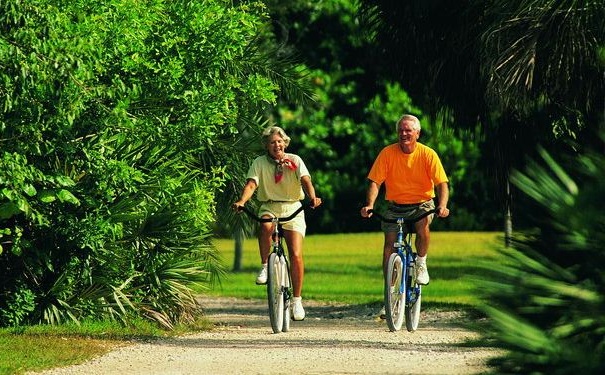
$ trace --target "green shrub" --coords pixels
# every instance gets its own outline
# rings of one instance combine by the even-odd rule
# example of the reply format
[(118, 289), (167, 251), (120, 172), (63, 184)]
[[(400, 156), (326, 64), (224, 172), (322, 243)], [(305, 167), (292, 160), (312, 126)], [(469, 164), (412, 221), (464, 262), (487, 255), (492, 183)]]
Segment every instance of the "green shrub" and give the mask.
[(605, 238), (605, 220), (601, 210), (605, 205), (605, 182), (602, 177), (605, 173), (605, 158), (602, 154), (586, 151), (566, 164), (571, 172), (567, 171), (542, 149), (543, 163), (531, 162), (525, 172), (515, 172), (512, 181), (538, 205), (526, 207), (535, 225), (535, 230), (516, 234), (513, 248), (501, 250), (508, 260), (493, 269), (493, 278), (481, 281), (485, 299), (485, 310), (490, 317), (492, 335), (496, 342), (508, 349), (507, 354), (494, 361), (501, 373), (538, 374), (594, 374), (603, 373), (605, 353), (605, 281), (602, 270), (605, 263), (605, 254), (602, 249)]

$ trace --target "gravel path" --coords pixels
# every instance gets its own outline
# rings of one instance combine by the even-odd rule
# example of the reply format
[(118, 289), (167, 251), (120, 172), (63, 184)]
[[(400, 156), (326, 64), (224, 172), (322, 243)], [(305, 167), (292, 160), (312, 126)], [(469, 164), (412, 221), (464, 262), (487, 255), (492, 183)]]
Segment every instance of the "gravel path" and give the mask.
[(385, 322), (375, 317), (376, 311), (365, 306), (337, 306), (304, 301), (307, 317), (303, 322), (292, 322), (290, 333), (272, 334), (267, 314), (266, 302), (228, 298), (203, 298), (202, 302), (206, 313), (217, 327), (211, 331), (145, 343), (137, 343), (119, 348), (103, 356), (80, 365), (46, 371), (38, 374), (52, 375), (71, 374), (101, 374), (108, 375), (143, 374), (147, 375), (162, 374), (340, 374), (477, 374), (487, 372), (486, 360), (498, 353), (491, 348), (465, 347), (460, 344), (478, 337), (475, 333), (463, 329), (456, 323), (467, 318), (456, 312), (422, 312), (419, 330), (411, 334), (407, 331), (389, 332)]

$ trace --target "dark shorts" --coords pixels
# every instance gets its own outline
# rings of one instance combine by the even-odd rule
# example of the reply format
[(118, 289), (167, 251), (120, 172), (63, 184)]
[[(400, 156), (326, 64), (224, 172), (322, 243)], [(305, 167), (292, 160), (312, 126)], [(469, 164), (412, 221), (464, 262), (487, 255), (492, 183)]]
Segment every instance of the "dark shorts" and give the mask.
[[(433, 199), (416, 205), (398, 206), (390, 202), (384, 216), (390, 219), (402, 218), (411, 220), (423, 214), (423, 213), (434, 209), (435, 205)], [(395, 223), (388, 223), (382, 222), (381, 225), (382, 232), (398, 232), (398, 225)], [(429, 223), (432, 221), (434, 214), (432, 214), (427, 216)]]

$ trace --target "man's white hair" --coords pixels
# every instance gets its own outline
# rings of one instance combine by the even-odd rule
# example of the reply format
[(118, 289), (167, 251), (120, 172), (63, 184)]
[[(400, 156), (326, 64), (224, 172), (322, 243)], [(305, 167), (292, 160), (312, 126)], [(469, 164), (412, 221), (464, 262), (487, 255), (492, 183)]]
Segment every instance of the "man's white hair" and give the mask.
[(415, 116), (408, 114), (403, 114), (396, 123), (396, 130), (399, 131), (399, 127), (402, 121), (412, 121), (413, 123), (413, 129), (419, 131), (421, 130), (421, 125), (419, 119)]

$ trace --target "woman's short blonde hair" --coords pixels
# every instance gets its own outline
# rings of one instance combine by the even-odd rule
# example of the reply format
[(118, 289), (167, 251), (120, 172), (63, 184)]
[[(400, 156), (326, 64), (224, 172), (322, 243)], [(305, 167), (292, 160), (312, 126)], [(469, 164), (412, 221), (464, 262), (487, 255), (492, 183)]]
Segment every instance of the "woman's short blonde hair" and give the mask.
[(287, 146), (289, 145), (291, 139), (286, 133), (283, 129), (277, 126), (270, 126), (263, 130), (262, 135), (262, 139), (263, 145), (267, 146), (269, 144), (269, 140), (271, 136), (277, 133), (284, 141), (286, 147)]

